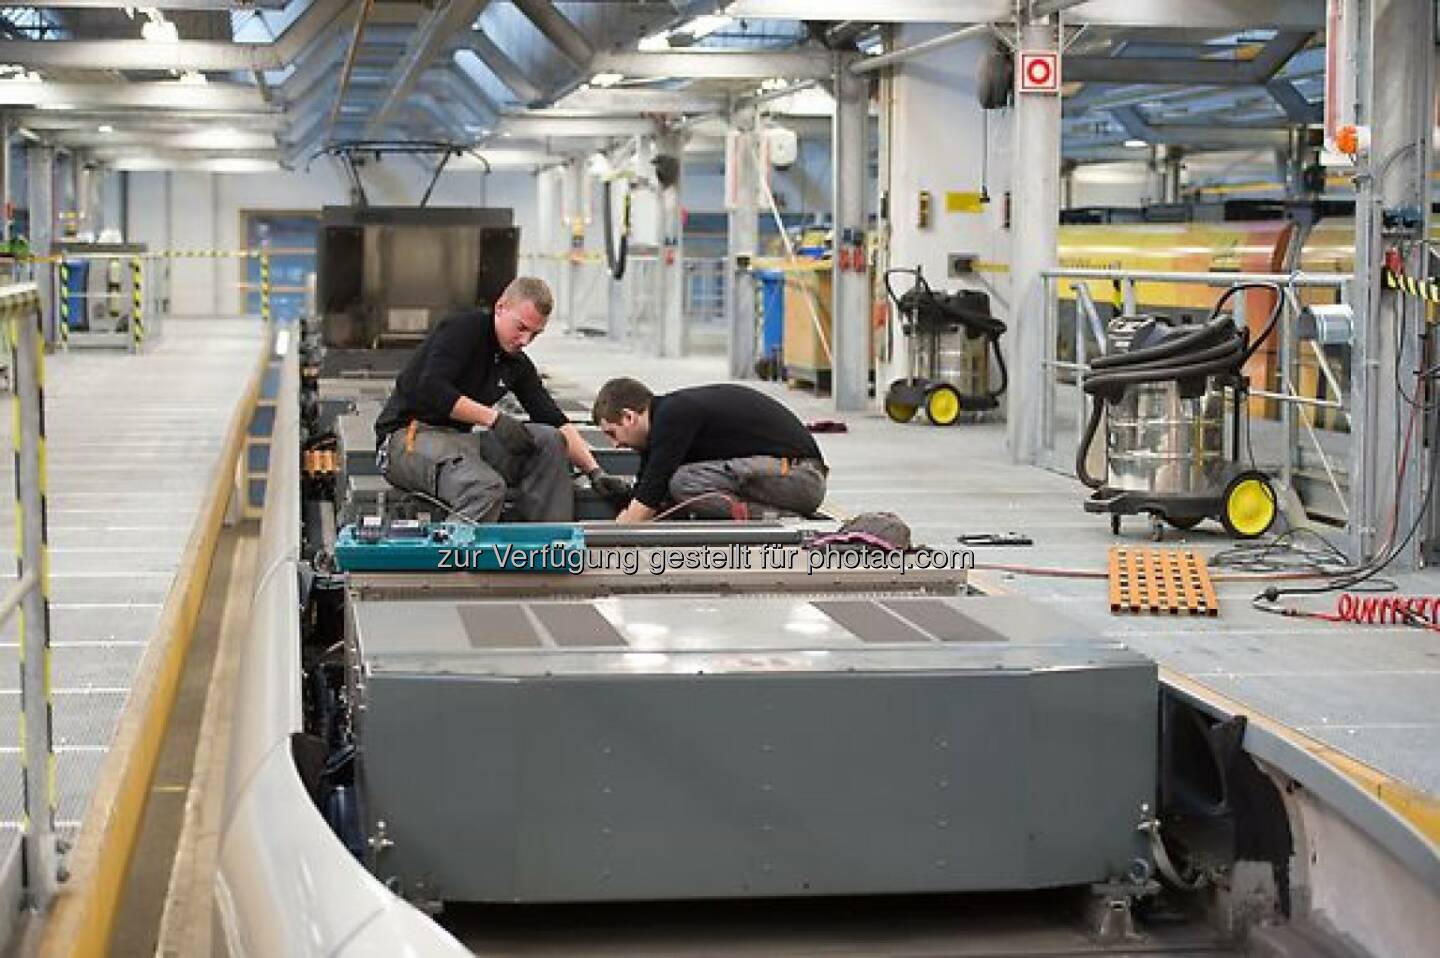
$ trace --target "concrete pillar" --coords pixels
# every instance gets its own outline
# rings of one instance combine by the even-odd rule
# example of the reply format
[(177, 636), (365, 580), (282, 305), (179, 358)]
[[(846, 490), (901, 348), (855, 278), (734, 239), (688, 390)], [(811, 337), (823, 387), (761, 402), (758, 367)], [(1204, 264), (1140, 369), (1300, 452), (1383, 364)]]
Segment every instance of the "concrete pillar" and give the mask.
[[(1045, 350), (1045, 308), (1041, 272), (1054, 267), (1057, 260), (1061, 107), (1059, 95), (1018, 92), (1018, 70), (1016, 74), (1013, 219), (1011, 245), (1012, 294), (1014, 301), (1009, 324), (1009, 383), (1007, 395), (1007, 442), (1011, 459), (1019, 463), (1037, 463), (1042, 441), (1044, 378), (1048, 373), (1041, 365)], [(1021, 48), (1028, 50), (1052, 50), (1056, 48), (1055, 26), (1049, 24), (1026, 24), (1021, 31)]]
[(726, 274), (726, 299), (730, 315), (728, 346), (729, 375), (736, 380), (753, 378), (757, 351), (755, 298), (756, 284), (750, 265), (758, 246), (758, 208), (757, 121), (754, 106), (738, 108), (732, 115), (726, 150), (726, 205), (728, 212), (728, 251), (729, 267)]
[[(1356, 557), (1369, 558), (1407, 537), (1419, 509), (1426, 416), (1417, 414), (1403, 467), (1399, 467), (1413, 410), (1398, 394), (1417, 397), (1418, 334), (1425, 318), (1424, 304), (1385, 290), (1381, 269), (1387, 252), (1403, 243), (1412, 247), (1404, 266), (1408, 276), (1423, 277), (1429, 272), (1426, 251), (1417, 241), (1427, 236), (1430, 218), (1428, 181), (1434, 102), (1434, 63), (1435, 7), (1426, 0), (1369, 0), (1369, 23), (1362, 27), (1358, 122), (1370, 128), (1371, 144), (1357, 179), (1355, 263), (1356, 319), (1352, 359), (1351, 547)], [(1413, 569), (1418, 564), (1421, 535), (1416, 535), (1400, 550), (1391, 569)], [(1388, 210), (1412, 224), (1382, 237), (1383, 215)]]
[(868, 164), (868, 79), (849, 73), (850, 57), (837, 56), (834, 91), (836, 102), (832, 130), (832, 170), (835, 235), (832, 280), (832, 395), (837, 411), (852, 411), (866, 408), (868, 401), (870, 338), (869, 281), (865, 263), (865, 227), (864, 194)]
[[(54, 190), (55, 152), (52, 146), (32, 142), (26, 149), (28, 193), (27, 203), (30, 225), (29, 246), (34, 255), (49, 255), (55, 236), (55, 197)], [(35, 271), (38, 293), (44, 314), (44, 336), (47, 344), (54, 344), (56, 337), (56, 306), (53, 269), (47, 264), (37, 264)]]
[[(681, 181), (677, 179), (670, 187), (660, 187), (655, 209), (658, 260), (656, 272), (657, 292), (656, 300), (660, 329), (660, 355), (668, 357), (683, 356), (687, 350), (687, 330), (684, 312), (684, 269), (682, 233), (683, 229), (680, 196)], [(683, 170), (684, 138), (680, 132), (671, 130), (656, 137), (656, 157), (673, 157)]]

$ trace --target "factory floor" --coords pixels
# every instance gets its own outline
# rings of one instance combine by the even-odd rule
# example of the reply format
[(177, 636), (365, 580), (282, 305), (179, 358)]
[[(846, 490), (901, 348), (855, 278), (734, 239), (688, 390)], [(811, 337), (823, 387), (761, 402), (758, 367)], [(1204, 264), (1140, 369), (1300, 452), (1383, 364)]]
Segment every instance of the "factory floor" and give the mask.
[[(828, 398), (775, 383), (752, 383), (787, 403), (802, 419), (839, 418), (849, 431), (816, 435), (831, 468), (828, 503), (839, 512), (897, 511), (914, 529), (917, 542), (953, 549), (960, 534), (1020, 533), (1034, 540), (1031, 547), (976, 547), (974, 581), (983, 588), (1023, 594), (1149, 656), (1175, 674), (1309, 736), (1440, 803), (1440, 633), (1408, 628), (1370, 628), (1270, 615), (1252, 609), (1250, 600), (1266, 583), (1217, 582), (1220, 611), (1218, 618), (1114, 615), (1110, 612), (1106, 579), (1014, 574), (984, 566), (1012, 565), (1104, 573), (1110, 545), (1151, 546), (1148, 522), (1134, 518), (1113, 538), (1106, 518), (1085, 513), (1080, 502), (1089, 492), (1073, 477), (1009, 462), (1003, 423), (960, 424), (938, 429), (921, 418), (901, 426), (876, 412), (835, 414)], [(529, 352), (557, 389), (589, 396), (611, 375), (631, 375), (658, 391), (727, 379), (723, 356), (660, 359), (591, 338), (547, 334)], [(1234, 544), (1217, 523), (1207, 522), (1188, 533), (1168, 532), (1168, 544), (1184, 544), (1211, 555)], [(1389, 576), (1406, 595), (1440, 594), (1440, 570)], [(1334, 596), (1294, 602), (1317, 611), (1333, 609)]]

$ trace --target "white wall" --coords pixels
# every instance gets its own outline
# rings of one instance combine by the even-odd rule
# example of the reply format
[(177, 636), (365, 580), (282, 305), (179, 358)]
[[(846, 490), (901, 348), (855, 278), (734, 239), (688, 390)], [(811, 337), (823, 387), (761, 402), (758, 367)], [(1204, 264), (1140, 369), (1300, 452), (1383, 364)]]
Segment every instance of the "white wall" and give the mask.
[[(162, 172), (129, 174), (129, 240), (145, 242), (153, 249), (236, 249), (244, 244), (242, 213), (246, 211), (317, 211), (324, 205), (343, 205), (349, 202), (348, 180), (338, 168), (318, 160), (309, 172), (238, 173)], [(433, 206), (493, 206), (513, 208), (520, 231), (522, 253), (537, 244), (538, 222), (535, 175), (527, 171), (501, 170), (491, 174), (465, 169), (443, 173), (429, 202)], [(235, 260), (175, 260), (171, 281), (172, 309), (176, 315), (234, 314), (240, 307), (239, 266)], [(419, 202), (429, 178), (429, 171), (409, 159), (396, 157), (361, 172), (369, 200), (373, 205), (413, 205)]]
[[(1006, 316), (1009, 280), (1004, 274), (981, 273), (987, 284), (977, 278), (947, 279), (948, 253), (970, 253), (984, 261), (1009, 263), (1010, 234), (1003, 222), (1004, 195), (1010, 184), (1009, 165), (1011, 134), (1010, 111), (993, 111), (988, 121), (988, 193), (992, 200), (977, 213), (946, 211), (946, 192), (973, 193), (981, 191), (985, 156), (986, 121), (976, 96), (979, 56), (992, 46), (988, 37), (953, 45), (897, 66), (893, 86), (889, 181), (891, 222), (890, 259), (891, 267), (922, 267), (929, 283), (938, 289), (965, 286), (989, 290), (996, 315)], [(891, 342), (893, 361), (880, 373), (884, 384), (908, 374), (905, 344), (897, 335)], [(896, 46), (905, 47), (945, 31), (943, 27), (907, 26), (897, 30)], [(918, 224), (919, 195), (924, 190), (931, 195), (931, 225), (923, 227)], [(895, 277), (897, 293), (908, 289), (909, 278)]]

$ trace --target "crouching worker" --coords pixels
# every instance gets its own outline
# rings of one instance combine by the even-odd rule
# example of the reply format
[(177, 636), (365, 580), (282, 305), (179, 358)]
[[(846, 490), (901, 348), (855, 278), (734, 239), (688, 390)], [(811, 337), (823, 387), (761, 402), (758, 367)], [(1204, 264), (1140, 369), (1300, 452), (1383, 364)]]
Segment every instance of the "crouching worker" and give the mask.
[[(548, 286), (538, 278), (522, 277), (512, 281), (492, 309), (477, 309), (442, 319), (407, 361), (375, 426), (381, 472), (394, 487), (438, 500), (461, 518), (477, 522), (497, 522), (509, 487), (516, 488), (518, 514), (528, 521), (574, 521), (574, 489), (569, 468), (572, 463), (593, 481), (612, 482), (599, 468), (589, 448), (544, 387), (533, 363), (522, 351), (545, 329), (554, 301)], [(513, 393), (532, 420), (525, 424), (493, 407), (506, 392)]]
[(616, 518), (621, 523), (647, 522), (672, 503), (701, 518), (747, 518), (768, 512), (811, 515), (825, 498), (828, 469), (813, 438), (797, 417), (778, 401), (752, 389), (731, 383), (692, 387), (657, 396), (635, 379), (619, 378), (608, 381), (598, 394), (591, 412), (595, 423), (617, 444), (640, 451), (643, 458), (632, 501)]

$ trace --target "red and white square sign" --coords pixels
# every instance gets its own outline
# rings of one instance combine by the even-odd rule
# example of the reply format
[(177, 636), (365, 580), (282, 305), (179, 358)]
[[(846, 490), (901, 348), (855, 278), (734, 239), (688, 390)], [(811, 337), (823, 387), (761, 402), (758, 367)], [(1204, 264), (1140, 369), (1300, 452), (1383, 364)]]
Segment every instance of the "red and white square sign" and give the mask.
[(1059, 54), (1054, 51), (1020, 51), (1018, 65), (1019, 73), (1019, 92), (1024, 93), (1058, 93), (1060, 88), (1060, 71)]

